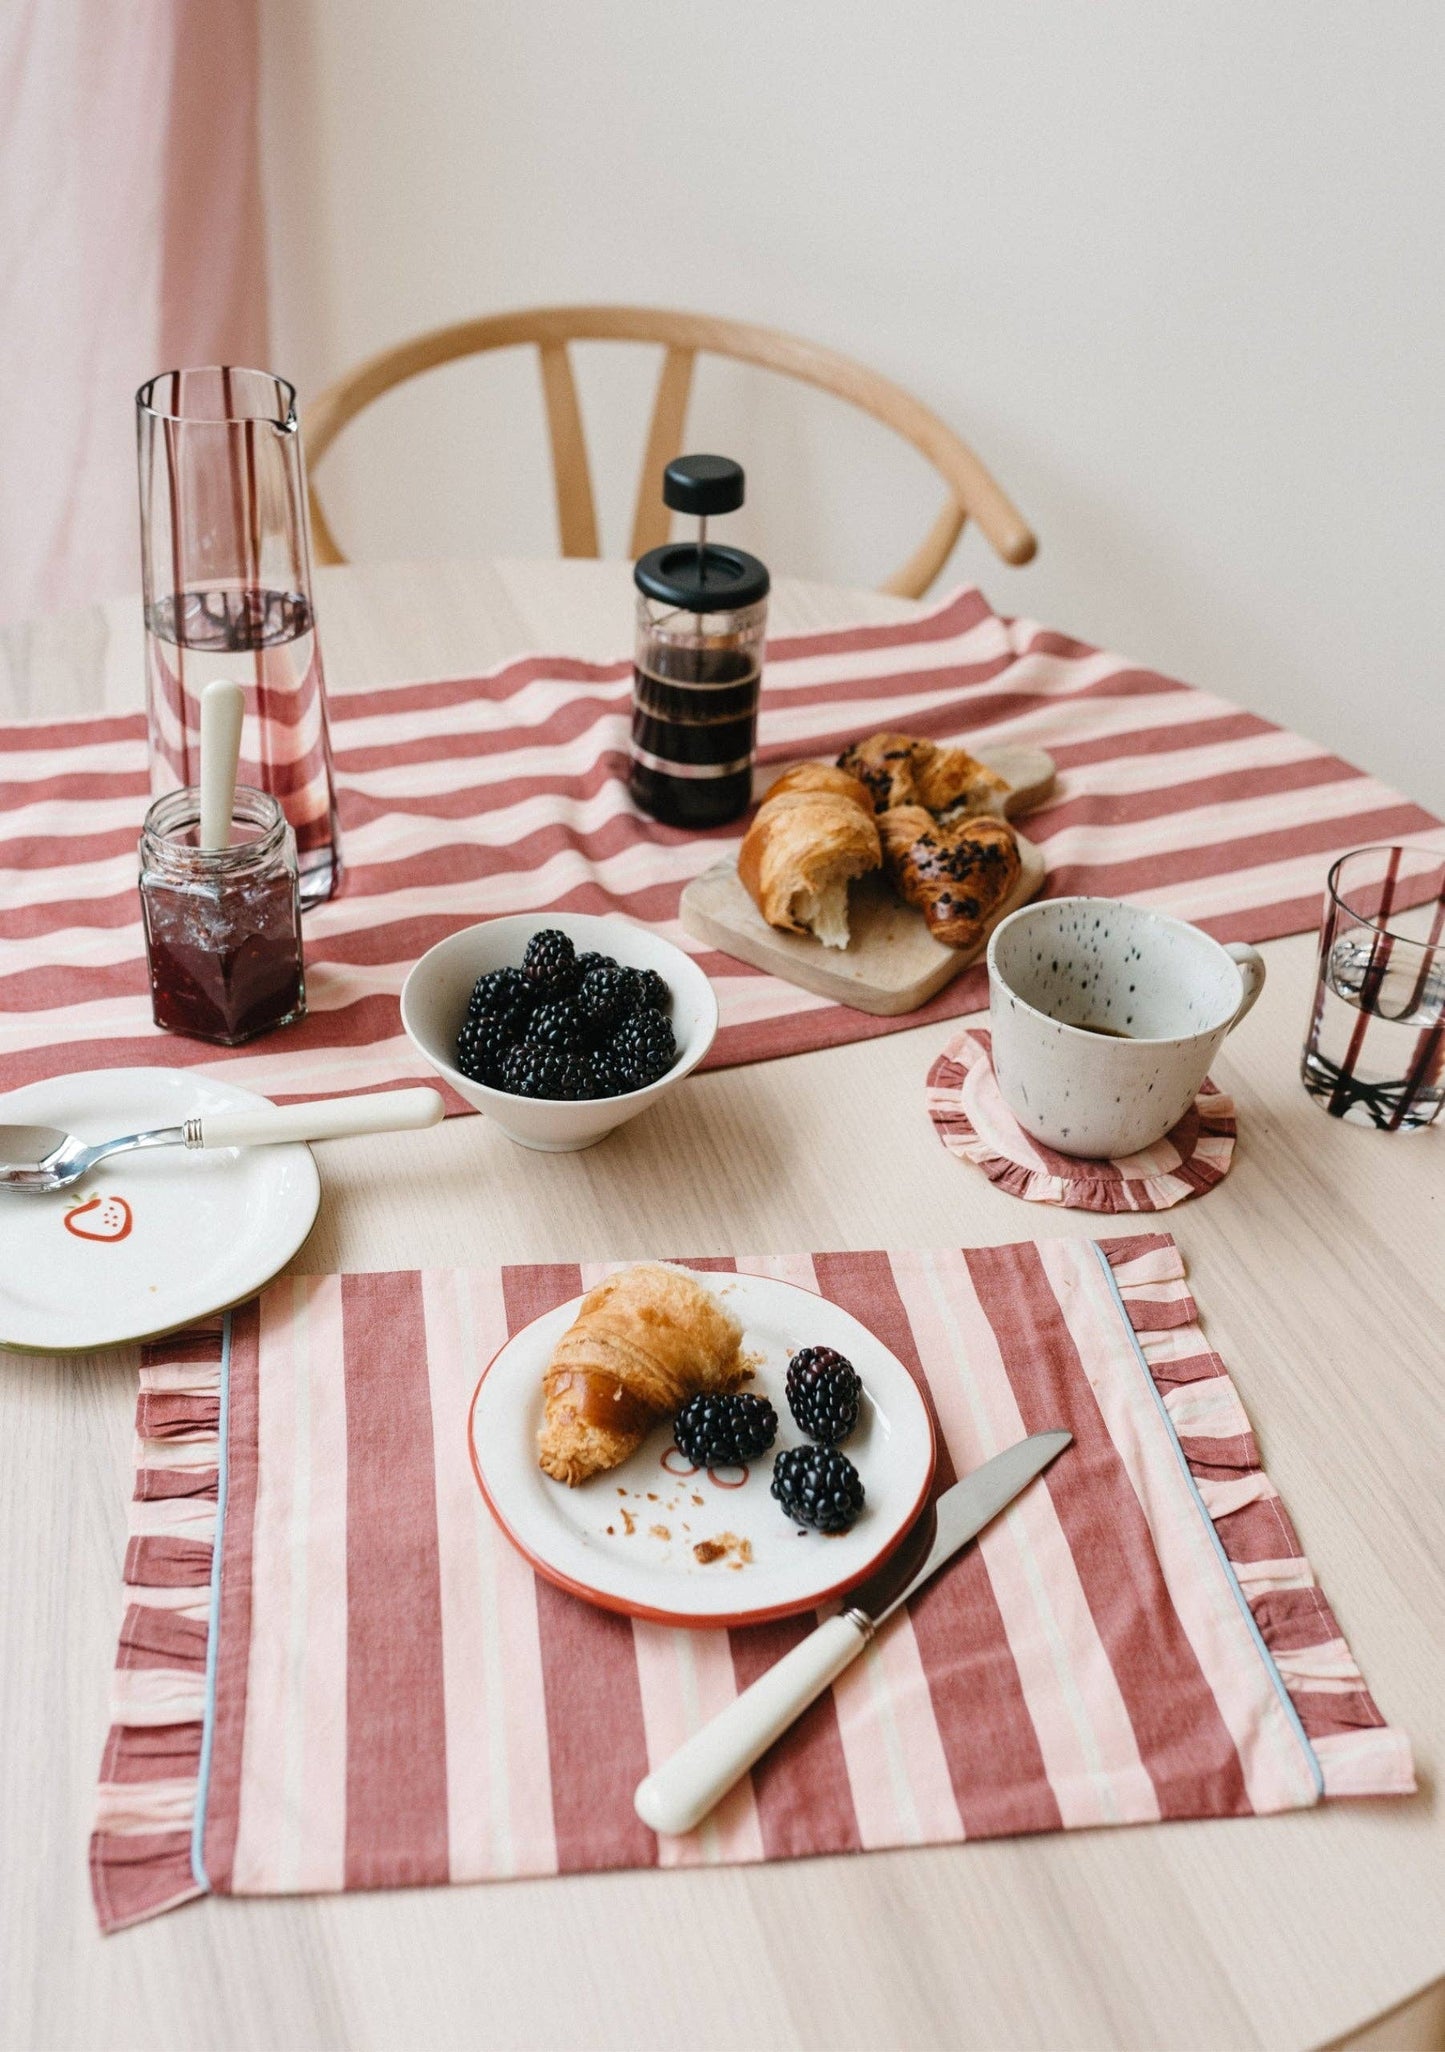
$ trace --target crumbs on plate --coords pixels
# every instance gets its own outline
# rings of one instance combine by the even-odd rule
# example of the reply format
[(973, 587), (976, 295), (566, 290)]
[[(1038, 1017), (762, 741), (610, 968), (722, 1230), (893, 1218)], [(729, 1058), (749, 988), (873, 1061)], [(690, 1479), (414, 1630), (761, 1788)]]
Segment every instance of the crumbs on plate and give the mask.
[(753, 1554), (750, 1540), (727, 1531), (695, 1543), (692, 1549), (695, 1559), (704, 1566), (723, 1560), (729, 1569), (739, 1570), (752, 1562)]
[[(617, 1506), (617, 1514), (622, 1521), (620, 1534), (616, 1522), (609, 1522), (604, 1526), (605, 1536), (630, 1538), (644, 1532), (643, 1520), (650, 1517), (655, 1520), (645, 1524), (645, 1535), (669, 1545), (674, 1539), (674, 1526), (661, 1521), (657, 1512), (633, 1511), (625, 1502)], [(719, 1541), (706, 1542), (713, 1550), (699, 1557), (711, 1562), (730, 1552), (737, 1552), (739, 1557), (728, 1562), (729, 1566), (740, 1566), (751, 1560), (751, 1545), (730, 1533), (721, 1535)], [(688, 1493), (682, 1492), (664, 1501), (653, 1491), (630, 1491), (619, 1485), (617, 1489), (618, 1496), (637, 1504), (658, 1505), (660, 1512), (675, 1514), (682, 1508)], [(680, 1524), (681, 1534), (690, 1534), (691, 1525), (683, 1518)], [(705, 1499), (694, 1494), (691, 1501), (700, 1506)]]

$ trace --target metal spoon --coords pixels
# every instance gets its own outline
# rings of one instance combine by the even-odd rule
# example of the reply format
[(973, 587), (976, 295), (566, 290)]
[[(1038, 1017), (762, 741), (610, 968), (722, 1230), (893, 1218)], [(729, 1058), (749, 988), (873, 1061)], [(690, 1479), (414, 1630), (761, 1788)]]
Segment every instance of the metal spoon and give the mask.
[(91, 1145), (59, 1129), (42, 1126), (0, 1126), (0, 1191), (46, 1193), (72, 1186), (102, 1159), (126, 1151), (178, 1146), (194, 1149), (290, 1143), (431, 1126), (444, 1116), (441, 1094), (428, 1087), (284, 1106), (243, 1107), (193, 1115), (180, 1125), (141, 1132)]

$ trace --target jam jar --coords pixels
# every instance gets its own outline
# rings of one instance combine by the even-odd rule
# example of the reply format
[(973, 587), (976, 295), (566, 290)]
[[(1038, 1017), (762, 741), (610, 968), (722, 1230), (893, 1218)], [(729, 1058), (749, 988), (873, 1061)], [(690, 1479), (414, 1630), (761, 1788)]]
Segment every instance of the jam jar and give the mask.
[(277, 799), (254, 788), (236, 787), (229, 848), (203, 850), (199, 844), (200, 793), (194, 788), (175, 789), (154, 802), (146, 815), (140, 845), (140, 891), (155, 1023), (164, 1029), (230, 1047), (305, 1017), (305, 1000), (296, 843)]
[(666, 544), (640, 557), (633, 574), (638, 590), (629, 788), (639, 806), (666, 824), (690, 828), (720, 826), (738, 817), (750, 803), (770, 573), (754, 555), (707, 540), (708, 517), (734, 510), (743, 503), (744, 473), (730, 458), (700, 455), (676, 458), (664, 472), (663, 497), (668, 506), (699, 518), (697, 539)]

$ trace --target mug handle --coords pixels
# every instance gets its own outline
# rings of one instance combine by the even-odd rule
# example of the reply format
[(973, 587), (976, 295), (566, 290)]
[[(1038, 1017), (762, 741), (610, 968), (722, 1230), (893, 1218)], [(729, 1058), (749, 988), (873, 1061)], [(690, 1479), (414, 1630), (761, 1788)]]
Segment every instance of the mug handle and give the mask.
[(1266, 964), (1258, 950), (1249, 944), (1231, 943), (1225, 944), (1225, 951), (1235, 963), (1240, 972), (1243, 986), (1242, 1000), (1229, 1026), (1230, 1032), (1239, 1024), (1253, 1006), (1263, 988), (1266, 977)]

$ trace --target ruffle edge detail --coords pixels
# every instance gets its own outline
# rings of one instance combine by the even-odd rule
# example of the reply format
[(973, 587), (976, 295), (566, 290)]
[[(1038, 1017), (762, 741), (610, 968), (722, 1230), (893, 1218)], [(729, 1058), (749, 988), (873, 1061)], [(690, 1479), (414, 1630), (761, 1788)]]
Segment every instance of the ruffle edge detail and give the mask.
[(1203, 1334), (1180, 1250), (1169, 1233), (1099, 1241), (1152, 1379), (1175, 1430), (1185, 1461), (1320, 1768), (1326, 1798), (1408, 1795), (1417, 1789), (1408, 1735), (1387, 1723), (1374, 1701), (1302, 1548), (1288, 1513), (1262, 1466), (1252, 1428), (1228, 1371)]
[(111, 1693), (111, 1722), (102, 1758), (89, 1864), (93, 1900), (102, 1933), (114, 1932), (206, 1893), (193, 1870), (192, 1841), (199, 1797), (214, 1548), (217, 1534), (220, 1458), (220, 1394), (225, 1328), (203, 1325), (143, 1348), (136, 1413), (135, 1484), (129, 1511), (123, 1612)]
[(1236, 1134), (1234, 1102), (1207, 1078), (1193, 1107), (1197, 1119), (1190, 1156), (1175, 1168), (1149, 1174), (1121, 1173), (1121, 1163), (1110, 1164), (1110, 1175), (1090, 1174), (1090, 1163), (1082, 1158), (1064, 1174), (999, 1153), (996, 1143), (978, 1130), (964, 1105), (964, 1085), (977, 1063), (991, 1061), (991, 1035), (980, 1027), (956, 1035), (935, 1058), (926, 1078), (926, 1104), (939, 1141), (948, 1151), (979, 1166), (994, 1185), (1025, 1201), (1113, 1215), (1163, 1211), (1212, 1188), (1230, 1171)]

